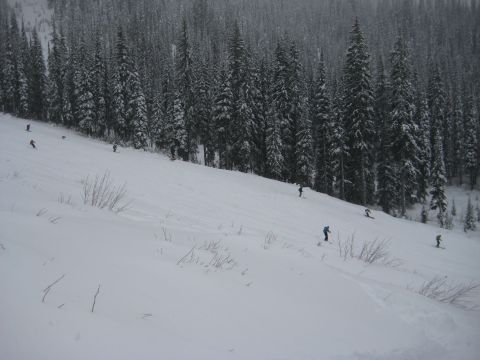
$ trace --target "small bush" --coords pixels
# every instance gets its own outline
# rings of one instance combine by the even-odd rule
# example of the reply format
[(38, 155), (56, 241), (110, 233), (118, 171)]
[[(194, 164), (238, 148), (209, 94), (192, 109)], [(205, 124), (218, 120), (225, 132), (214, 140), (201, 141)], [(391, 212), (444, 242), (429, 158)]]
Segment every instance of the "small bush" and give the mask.
[(113, 182), (108, 171), (107, 171), (101, 176), (97, 174), (93, 180), (88, 177), (82, 180), (83, 188), (82, 196), (84, 204), (102, 209), (106, 208), (117, 213), (121, 212), (127, 209), (130, 203), (125, 201), (127, 192), (126, 189), (126, 183), (121, 186), (116, 186)]
[(477, 293), (480, 288), (480, 284), (476, 283), (460, 284), (452, 284), (447, 282), (446, 278), (443, 278), (436, 276), (430, 280), (425, 282), (418, 288), (416, 292), (422, 295), (436, 300), (442, 302), (451, 304), (462, 308), (469, 309), (475, 308), (470, 299)]

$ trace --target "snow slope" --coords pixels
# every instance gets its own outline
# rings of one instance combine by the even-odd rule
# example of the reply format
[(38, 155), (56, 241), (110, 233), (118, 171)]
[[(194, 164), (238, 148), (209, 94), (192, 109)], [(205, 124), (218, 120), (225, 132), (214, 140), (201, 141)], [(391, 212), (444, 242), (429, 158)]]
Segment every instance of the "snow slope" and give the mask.
[[(437, 227), (394, 218), (379, 212), (374, 212), (375, 220), (364, 218), (362, 208), (307, 190), (304, 199), (298, 198), (296, 186), (241, 173), (220, 170), (169, 159), (161, 155), (123, 148), (113, 154), (110, 145), (46, 124), (32, 121), (32, 133), (24, 132), (27, 121), (0, 114), (0, 359), (13, 360), (34, 359), (322, 359), (472, 359), (480, 359), (480, 313), (433, 300), (414, 292), (422, 283), (436, 276), (446, 277), (450, 284), (480, 282), (480, 239), (455, 232), (443, 231), (445, 250), (433, 248)], [(131, 208), (118, 214), (84, 205), (82, 199), (82, 180), (107, 171), (117, 184), (126, 183)], [(402, 260), (402, 265), (395, 267), (379, 264), (368, 265), (356, 259), (344, 259), (339, 256), (338, 244), (353, 235), (358, 246), (365, 240), (388, 239), (391, 256)], [(324, 243), (320, 235), (326, 223), (332, 228), (332, 243)], [(32, 137), (38, 144), (36, 151), (27, 144)], [(100, 284), (100, 288), (92, 314), (93, 299)], [(477, 292), (471, 305), (480, 304)], [(43, 291), (58, 279), (48, 292)]]

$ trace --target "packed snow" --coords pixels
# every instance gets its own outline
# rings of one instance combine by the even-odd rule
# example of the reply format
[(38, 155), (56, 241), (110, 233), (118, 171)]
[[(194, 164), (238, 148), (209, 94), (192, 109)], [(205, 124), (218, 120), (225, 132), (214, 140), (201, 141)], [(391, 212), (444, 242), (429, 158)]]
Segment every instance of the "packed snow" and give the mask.
[[(480, 355), (480, 297), (477, 291), (458, 306), (418, 294), (423, 283), (439, 276), (449, 286), (480, 283), (480, 238), (397, 218), (375, 211), (373, 220), (365, 217), (363, 208), (304, 188), (304, 198), (298, 198), (297, 186), (246, 174), (171, 160), (165, 155), (124, 148), (114, 153), (110, 144), (94, 140), (62, 128), (0, 114), (0, 358), (9, 360), (38, 359), (330, 359), (340, 360), (361, 359), (478, 359)], [(81, 197), (84, 185), (107, 172), (116, 187), (125, 184), (127, 208), (119, 213), (86, 205)], [(355, 255), (364, 241), (388, 241), (389, 261), (368, 264), (354, 257), (340, 255), (340, 248), (353, 238)], [(323, 241), (323, 226), (331, 226), (330, 242)], [(442, 234), (444, 249), (434, 248), (436, 234)], [(33, 138), (38, 148), (34, 149), (28, 144)], [(31, 132), (24, 131), (27, 123), (31, 123)]]

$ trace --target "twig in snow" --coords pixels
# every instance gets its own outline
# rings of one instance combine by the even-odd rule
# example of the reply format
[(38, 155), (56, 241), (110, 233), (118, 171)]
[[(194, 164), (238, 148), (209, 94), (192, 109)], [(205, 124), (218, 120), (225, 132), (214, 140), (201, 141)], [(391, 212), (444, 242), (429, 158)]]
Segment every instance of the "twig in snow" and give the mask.
[(39, 210), (36, 214), (37, 217), (43, 216), (48, 210), (45, 208), (43, 208)]
[(184, 262), (189, 255), (193, 254), (194, 251), (196, 247), (197, 246), (193, 246), (184, 256), (177, 261), (177, 265), (179, 265)]
[(44, 292), (44, 296), (42, 298), (42, 302), (45, 302), (45, 299), (47, 295), (53, 286), (63, 279), (65, 276), (65, 274), (64, 274), (56, 280), (51, 284), (46, 287), (43, 291)]
[(92, 314), (94, 312), (94, 308), (96, 303), (96, 299), (100, 291), (100, 283), (98, 287), (98, 288), (94, 296), (93, 302), (91, 310)]

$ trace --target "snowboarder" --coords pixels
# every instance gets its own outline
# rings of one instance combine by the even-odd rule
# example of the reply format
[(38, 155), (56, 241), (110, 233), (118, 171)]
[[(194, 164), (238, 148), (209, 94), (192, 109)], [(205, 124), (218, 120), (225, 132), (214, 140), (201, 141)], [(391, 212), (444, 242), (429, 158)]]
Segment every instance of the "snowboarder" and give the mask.
[(115, 142), (113, 145), (113, 152), (116, 152), (117, 148), (117, 144)]
[(298, 190), (299, 192), (299, 197), (302, 197), (303, 191), (303, 187), (301, 184)]
[(365, 216), (369, 218), (371, 218), (370, 213), (371, 215), (371, 210), (367, 208), (365, 210)]
[(30, 145), (35, 149), (36, 149), (35, 141), (33, 139), (30, 141)]
[(437, 243), (436, 247), (439, 248), (440, 248), (440, 242), (442, 241), (441, 236), (439, 233), (436, 237), (436, 241)]
[(323, 230), (323, 232), (325, 236), (324, 241), (328, 241), (328, 233), (330, 233), (329, 226), (325, 226)]
[(30, 132), (30, 124), (27, 124), (26, 127), (26, 131), (29, 132)]

